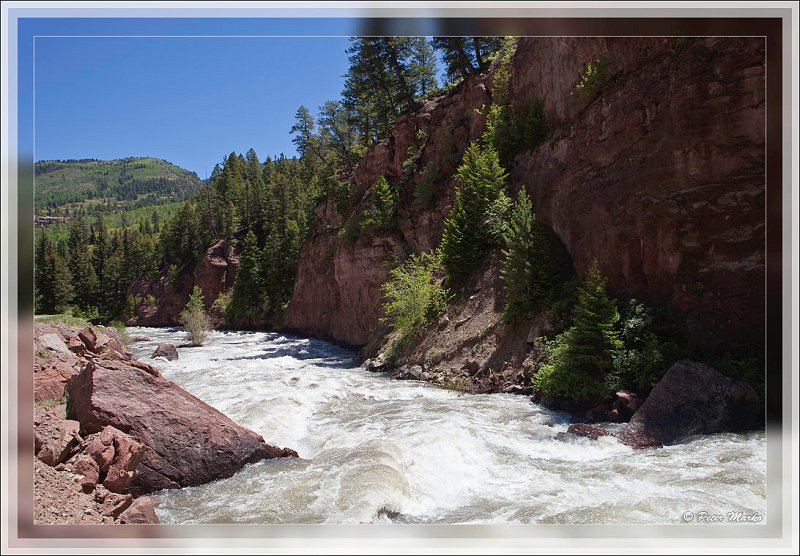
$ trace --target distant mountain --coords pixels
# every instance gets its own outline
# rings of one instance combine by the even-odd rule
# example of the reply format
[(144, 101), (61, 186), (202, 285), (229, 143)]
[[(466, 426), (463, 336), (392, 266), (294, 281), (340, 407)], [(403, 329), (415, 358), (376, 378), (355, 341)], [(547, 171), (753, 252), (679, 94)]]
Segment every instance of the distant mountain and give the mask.
[(134, 157), (110, 161), (93, 159), (40, 161), (35, 163), (35, 209), (37, 215), (68, 215), (81, 214), (90, 215), (102, 213), (126, 211), (179, 202), (194, 194), (199, 188), (201, 182), (196, 174), (160, 159), (147, 157)]

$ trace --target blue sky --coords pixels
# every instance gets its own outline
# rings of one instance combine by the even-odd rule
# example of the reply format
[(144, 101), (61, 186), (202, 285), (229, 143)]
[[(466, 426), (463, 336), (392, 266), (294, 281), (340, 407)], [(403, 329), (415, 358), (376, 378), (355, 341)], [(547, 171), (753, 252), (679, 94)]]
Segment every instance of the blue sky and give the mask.
[[(328, 99), (339, 99), (347, 66), (348, 36), (358, 34), (354, 20), (152, 19), (32, 19), (20, 21), (20, 151), (35, 143), (35, 159), (95, 158), (106, 159), (139, 156), (159, 157), (196, 172), (202, 179), (231, 151), (243, 152), (253, 147), (261, 158), (277, 153), (295, 154), (289, 133), (297, 106), (304, 104), (314, 112)], [(27, 121), (35, 108), (35, 123)], [(35, 133), (29, 136), (28, 123)], [(226, 35), (218, 39), (207, 35)]]

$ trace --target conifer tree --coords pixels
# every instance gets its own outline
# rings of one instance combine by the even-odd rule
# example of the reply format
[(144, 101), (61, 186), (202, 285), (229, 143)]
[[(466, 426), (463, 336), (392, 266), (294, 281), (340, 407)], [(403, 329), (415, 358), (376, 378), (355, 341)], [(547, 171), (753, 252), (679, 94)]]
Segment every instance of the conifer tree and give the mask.
[(72, 302), (72, 279), (64, 259), (47, 233), (43, 230), (36, 254), (35, 263), (35, 288), (39, 302), (37, 312), (41, 314), (48, 314), (64, 312)]
[(384, 176), (378, 178), (372, 190), (372, 203), (368, 210), (362, 223), (363, 226), (371, 225), (381, 228), (388, 229), (393, 228), (396, 224), (396, 208), (399, 198), (397, 189), (388, 182)]
[(260, 301), (263, 291), (263, 287), (259, 265), (261, 254), (255, 234), (250, 230), (245, 237), (240, 256), (231, 298), (230, 311), (234, 317), (248, 317), (261, 305)]
[(467, 77), (472, 74), (486, 69), (492, 56), (502, 47), (502, 37), (435, 37), (430, 41), (433, 48), (438, 51), (445, 65), (447, 78), (452, 82), (456, 82)]
[(605, 289), (605, 281), (595, 259), (589, 269), (588, 274), (579, 287), (577, 304), (574, 310), (573, 325), (547, 348), (548, 363), (540, 367), (534, 378), (534, 387), (547, 394), (563, 396), (581, 403), (598, 401), (616, 387), (616, 377), (614, 373), (614, 355), (621, 346), (616, 330), (616, 324), (619, 318), (615, 300), (609, 298)]
[(295, 116), (295, 122), (291, 129), (293, 136), (292, 143), (296, 146), (297, 151), (301, 158), (306, 157), (311, 152), (315, 127), (315, 120), (306, 106), (302, 105), (297, 110)]
[(95, 297), (98, 283), (96, 273), (92, 263), (92, 256), (89, 246), (89, 234), (87, 225), (82, 216), (72, 220), (70, 224), (68, 241), (69, 251), (69, 270), (75, 285), (75, 303), (82, 309), (88, 309), (95, 304)]
[(533, 214), (530, 200), (523, 189), (512, 208), (505, 236), (506, 247), (503, 251), (504, 258), (500, 274), (504, 283), (504, 315), (509, 321), (528, 316), (549, 302), (554, 288), (552, 262), (547, 241)]
[(446, 220), (441, 244), (442, 248), (442, 261), (450, 281), (460, 281), (485, 257), (491, 237), (483, 223), (486, 212), (504, 188), (507, 175), (500, 165), (496, 151), (489, 145), (482, 149), (477, 142), (473, 142), (465, 152), (462, 165), (457, 169), (461, 184), (457, 191), (454, 205)]

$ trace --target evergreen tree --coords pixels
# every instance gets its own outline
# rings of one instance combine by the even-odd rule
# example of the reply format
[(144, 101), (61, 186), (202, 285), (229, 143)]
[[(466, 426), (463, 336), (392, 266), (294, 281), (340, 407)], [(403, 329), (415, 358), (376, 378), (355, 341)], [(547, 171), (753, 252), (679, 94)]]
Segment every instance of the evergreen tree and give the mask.
[(419, 98), (424, 95), (434, 82), (435, 69), (428, 51), (421, 45), (419, 37), (354, 37), (348, 50), (350, 66), (346, 76), (343, 98), (344, 104), (353, 115), (363, 142), (368, 146), (388, 134), (398, 114), (414, 110), (420, 106)]
[(445, 65), (447, 78), (452, 82), (456, 82), (466, 78), (472, 74), (483, 71), (487, 68), (492, 58), (501, 48), (503, 41), (502, 37), (435, 37), (430, 41), (433, 48), (438, 51)]
[(546, 348), (548, 363), (540, 367), (534, 378), (534, 387), (547, 394), (563, 396), (581, 403), (589, 403), (600, 400), (617, 386), (617, 378), (614, 372), (614, 355), (621, 346), (615, 327), (619, 317), (615, 301), (609, 298), (605, 289), (605, 281), (595, 260), (578, 290), (578, 300), (574, 312), (573, 325)]
[(295, 116), (295, 124), (291, 127), (291, 132), (294, 136), (292, 143), (296, 146), (297, 151), (301, 158), (306, 157), (311, 152), (314, 138), (315, 122), (309, 110), (305, 106), (301, 105), (297, 110)]
[(380, 176), (373, 187), (371, 204), (362, 222), (362, 226), (372, 225), (379, 228), (390, 229), (396, 226), (396, 208), (399, 198), (397, 189), (388, 182), (385, 177)]
[(96, 304), (95, 299), (98, 281), (92, 262), (92, 254), (89, 248), (89, 234), (87, 225), (82, 216), (71, 220), (68, 239), (69, 251), (69, 270), (75, 285), (75, 302), (82, 309), (88, 309)]
[(239, 264), (236, 274), (229, 310), (234, 317), (250, 317), (257, 308), (261, 305), (260, 301), (263, 291), (259, 266), (261, 254), (255, 234), (250, 230), (245, 237), (239, 260)]
[(504, 188), (507, 175), (500, 165), (496, 151), (490, 146), (481, 149), (477, 142), (473, 142), (465, 152), (462, 165), (457, 171), (462, 184), (457, 191), (454, 205), (446, 221), (441, 243), (443, 263), (450, 281), (460, 281), (485, 257), (491, 239), (490, 232), (483, 224), (486, 212)]
[(503, 251), (504, 258), (500, 274), (504, 283), (504, 315), (509, 321), (528, 316), (548, 303), (551, 299), (554, 288), (552, 262), (547, 241), (533, 214), (530, 200), (523, 189), (511, 211), (505, 238), (507, 247)]
[(66, 263), (46, 231), (42, 230), (41, 237), (37, 250), (35, 260), (35, 288), (39, 302), (36, 313), (45, 314), (60, 313), (66, 311), (72, 301), (72, 280)]

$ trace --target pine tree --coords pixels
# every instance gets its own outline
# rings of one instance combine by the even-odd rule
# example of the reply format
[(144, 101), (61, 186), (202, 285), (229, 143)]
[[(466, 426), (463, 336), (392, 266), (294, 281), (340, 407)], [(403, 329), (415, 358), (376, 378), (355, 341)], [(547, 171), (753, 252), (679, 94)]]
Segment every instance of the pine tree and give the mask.
[(485, 257), (491, 237), (489, 232), (483, 224), (486, 212), (504, 188), (507, 175), (499, 163), (496, 151), (490, 145), (482, 149), (477, 142), (473, 142), (465, 152), (462, 165), (457, 171), (462, 184), (457, 191), (454, 205), (446, 220), (441, 244), (443, 261), (448, 277), (451, 281), (460, 281)]
[(250, 230), (245, 237), (239, 259), (239, 263), (233, 288), (230, 310), (234, 317), (250, 317), (257, 308), (261, 305), (260, 301), (263, 291), (263, 286), (259, 269), (261, 254), (255, 234)]
[(414, 110), (420, 106), (419, 101), (435, 81), (435, 67), (429, 54), (418, 38), (410, 37), (354, 37), (348, 50), (350, 66), (346, 76), (343, 99), (345, 105), (353, 115), (363, 142), (368, 146), (388, 134), (395, 119), (400, 114)]
[(35, 265), (35, 288), (39, 302), (37, 312), (41, 314), (47, 314), (64, 312), (72, 302), (72, 279), (64, 259), (47, 233), (44, 229), (36, 252)]
[(298, 153), (302, 159), (307, 156), (311, 152), (314, 136), (315, 122), (309, 110), (305, 106), (301, 105), (297, 110), (295, 116), (295, 122), (291, 129), (291, 133), (294, 137), (291, 142), (296, 146)]
[(509, 320), (514, 320), (528, 316), (548, 303), (552, 296), (554, 285), (552, 264), (548, 243), (535, 219), (530, 200), (523, 189), (511, 211), (505, 238), (507, 247), (503, 251), (504, 258), (500, 274), (504, 283), (504, 316)]
[(89, 248), (89, 234), (87, 225), (82, 216), (72, 220), (70, 224), (68, 241), (69, 249), (69, 270), (76, 286), (75, 295), (75, 302), (82, 309), (88, 309), (96, 305), (97, 276), (92, 263), (92, 254)]
[(619, 317), (615, 300), (609, 298), (605, 289), (605, 281), (595, 260), (578, 290), (578, 300), (574, 310), (573, 325), (547, 348), (548, 363), (540, 367), (534, 378), (534, 387), (550, 395), (560, 395), (581, 403), (599, 401), (616, 386), (616, 377), (614, 373), (614, 355), (621, 346), (615, 327)]
[(396, 208), (399, 198), (397, 189), (388, 182), (384, 176), (378, 178), (372, 190), (372, 202), (362, 222), (362, 226), (372, 225), (379, 228), (390, 229), (396, 226)]
[(502, 45), (503, 39), (499, 37), (435, 37), (430, 41), (433, 48), (438, 51), (445, 65), (447, 78), (452, 82), (457, 82), (475, 73), (486, 69), (493, 55), (497, 53)]

